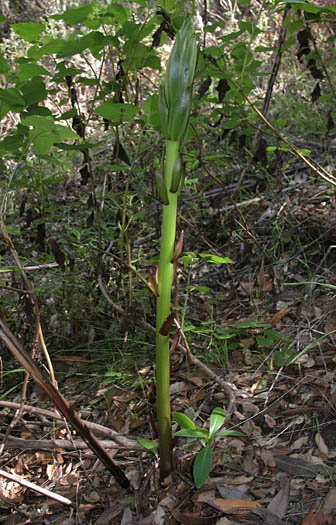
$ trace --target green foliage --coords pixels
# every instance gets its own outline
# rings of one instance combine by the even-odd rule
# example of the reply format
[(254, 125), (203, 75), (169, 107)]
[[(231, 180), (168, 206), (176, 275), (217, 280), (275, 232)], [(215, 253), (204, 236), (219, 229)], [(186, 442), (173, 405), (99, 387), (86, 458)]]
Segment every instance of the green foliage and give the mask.
[(154, 442), (148, 439), (144, 438), (139, 437), (141, 438), (137, 438), (138, 443), (147, 450), (151, 452), (157, 457), (159, 456), (157, 447)]
[(244, 434), (238, 431), (228, 430), (219, 431), (225, 422), (226, 416), (224, 410), (218, 406), (212, 412), (210, 416), (209, 429), (196, 427), (192, 420), (184, 414), (173, 412), (172, 415), (173, 420), (182, 428), (175, 432), (175, 436), (192, 439), (199, 439), (202, 445), (201, 449), (195, 457), (193, 465), (193, 476), (196, 487), (199, 488), (204, 484), (212, 468), (213, 458), (212, 445), (215, 439), (216, 438), (226, 436), (244, 436)]

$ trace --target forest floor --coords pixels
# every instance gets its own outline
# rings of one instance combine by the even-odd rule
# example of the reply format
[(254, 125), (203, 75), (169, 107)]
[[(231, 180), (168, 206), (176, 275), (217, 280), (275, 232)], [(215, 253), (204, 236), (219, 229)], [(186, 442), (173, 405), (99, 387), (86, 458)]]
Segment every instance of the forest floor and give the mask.
[[(1, 438), (4, 444), (0, 460), (0, 468), (71, 500), (71, 507), (0, 476), (0, 522), (8, 525), (25, 523), (155, 525), (181, 523), (186, 525), (254, 523), (281, 524), (335, 523), (336, 498), (335, 337), (336, 330), (335, 273), (336, 205), (335, 194), (326, 184), (307, 175), (307, 168), (297, 161), (290, 166), (291, 172), (277, 179), (272, 189), (266, 185), (238, 205), (231, 203), (222, 187), (214, 187), (201, 197), (201, 205), (206, 212), (206, 221), (183, 206), (178, 226), (186, 232), (186, 252), (209, 253), (231, 258), (234, 264), (213, 264), (207, 257), (197, 259), (193, 265), (181, 269), (177, 294), (180, 306), (188, 302), (185, 330), (193, 354), (230, 387), (235, 401), (224, 428), (242, 431), (246, 437), (221, 437), (215, 442), (213, 467), (205, 484), (197, 490), (192, 479), (192, 462), (200, 444), (194, 440), (178, 440), (175, 450), (176, 471), (169, 478), (160, 483), (157, 456), (140, 446), (135, 438), (144, 437), (155, 440), (155, 402), (153, 392), (153, 347), (151, 334), (143, 335), (142, 319), (153, 323), (152, 311), (142, 312), (140, 302), (130, 323), (118, 312), (111, 312), (112, 329), (118, 327), (120, 340), (111, 340), (119, 349), (111, 367), (102, 375), (101, 371), (109, 360), (107, 350), (87, 341), (79, 351), (55, 352), (54, 361), (60, 390), (109, 451), (130, 481), (130, 489), (122, 489), (87, 447), (65, 423), (50, 404), (33, 385), (29, 385), (23, 413), (14, 424), (14, 416), (20, 405), (21, 391), (16, 388), (10, 393), (9, 376), (5, 376), (0, 406)], [(207, 426), (212, 409), (219, 407), (228, 410), (229, 392), (177, 349), (172, 357), (171, 410), (188, 414), (198, 426)], [(13, 426), (4, 440), (9, 425)]]

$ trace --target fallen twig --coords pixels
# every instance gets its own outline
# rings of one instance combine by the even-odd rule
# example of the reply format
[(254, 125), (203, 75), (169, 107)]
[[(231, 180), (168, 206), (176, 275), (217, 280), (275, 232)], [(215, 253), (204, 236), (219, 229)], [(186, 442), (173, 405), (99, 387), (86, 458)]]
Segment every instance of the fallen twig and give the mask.
[[(106, 437), (114, 441), (115, 445), (114, 448), (133, 450), (143, 450), (143, 447), (139, 445), (136, 439), (132, 439), (119, 434), (114, 430), (94, 422), (86, 421), (87, 427), (94, 432), (94, 434)], [(63, 416), (55, 412), (37, 407), (35, 407), (28, 405), (23, 405), (23, 412), (25, 413), (34, 414), (60, 421), (63, 421)], [(20, 403), (11, 402), (2, 400), (0, 403), (0, 407), (4, 407), (14, 409), (20, 408)]]
[(10, 480), (35, 491), (63, 504), (68, 505), (73, 505), (72, 501), (49, 490), (41, 487), (26, 480), (16, 475), (12, 474), (0, 469), (0, 475)]
[[(6, 442), (5, 448), (19, 448), (39, 450), (44, 449), (61, 449), (71, 451), (89, 449), (88, 444), (82, 440), (48, 439), (33, 440), (17, 438), (9, 435)], [(100, 444), (107, 449), (115, 449), (119, 450), (122, 448), (129, 450), (133, 450), (135, 449), (144, 451), (144, 448), (136, 442), (129, 447), (125, 446), (121, 447), (113, 440), (100, 440)], [(0, 433), (0, 438), (2, 438), (6, 435)]]

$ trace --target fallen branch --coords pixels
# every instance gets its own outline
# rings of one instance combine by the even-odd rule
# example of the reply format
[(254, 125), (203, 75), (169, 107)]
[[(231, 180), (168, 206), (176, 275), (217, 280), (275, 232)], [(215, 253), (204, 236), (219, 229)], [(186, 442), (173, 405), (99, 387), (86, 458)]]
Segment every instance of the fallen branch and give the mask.
[[(103, 436), (112, 440), (115, 444), (114, 448), (133, 450), (143, 450), (143, 447), (134, 439), (128, 438), (120, 434), (113, 430), (97, 423), (86, 421), (86, 426), (97, 435)], [(23, 413), (34, 414), (59, 421), (63, 421), (63, 416), (55, 412), (37, 407), (35, 407), (28, 405), (23, 405)], [(7, 401), (0, 401), (0, 407), (15, 409), (19, 408), (21, 404)]]
[(73, 505), (72, 501), (49, 490), (32, 483), (16, 475), (12, 474), (0, 469), (0, 475), (10, 480), (35, 491), (63, 504), (68, 505)]
[[(6, 442), (5, 448), (19, 448), (39, 450), (44, 449), (61, 449), (69, 451), (83, 450), (89, 448), (88, 444), (84, 441), (80, 440), (46, 439), (35, 440), (23, 439), (9, 436)], [(121, 450), (114, 440), (100, 440), (100, 444), (107, 449), (114, 449)], [(144, 448), (137, 443), (136, 444), (138, 450), (142, 450), (144, 453)], [(132, 445), (131, 448), (125, 447), (123, 449), (133, 450), (136, 448)], [(0, 438), (2, 438), (6, 435), (0, 433)]]

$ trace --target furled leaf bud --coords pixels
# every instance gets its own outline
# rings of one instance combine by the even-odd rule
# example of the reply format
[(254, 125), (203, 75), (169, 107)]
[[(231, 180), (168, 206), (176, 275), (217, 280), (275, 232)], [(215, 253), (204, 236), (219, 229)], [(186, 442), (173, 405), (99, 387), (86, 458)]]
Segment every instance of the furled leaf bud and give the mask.
[(153, 292), (156, 297), (159, 297), (159, 293), (157, 281), (153, 274), (151, 270), (149, 268), (148, 272), (149, 280), (148, 286), (152, 292)]
[(171, 259), (171, 263), (173, 263), (178, 260), (183, 248), (184, 238), (184, 231), (182, 231), (178, 240), (177, 244), (176, 244), (172, 260)]
[(161, 86), (159, 98), (159, 106), (162, 128), (162, 130), (168, 140), (183, 142), (188, 126), (192, 95), (192, 86), (195, 72), (197, 57), (197, 46), (193, 23), (191, 18), (187, 17), (182, 27), (178, 33), (173, 47), (168, 60), (167, 67), (166, 77)]
[(171, 183), (170, 188), (170, 192), (175, 193), (177, 192), (180, 186), (181, 179), (183, 175), (184, 165), (180, 155), (178, 155), (172, 173)]
[(166, 185), (162, 176), (160, 172), (156, 171), (155, 171), (154, 175), (157, 192), (159, 197), (164, 205), (169, 205), (169, 199), (167, 190)]

